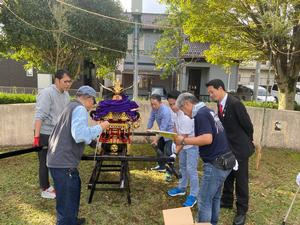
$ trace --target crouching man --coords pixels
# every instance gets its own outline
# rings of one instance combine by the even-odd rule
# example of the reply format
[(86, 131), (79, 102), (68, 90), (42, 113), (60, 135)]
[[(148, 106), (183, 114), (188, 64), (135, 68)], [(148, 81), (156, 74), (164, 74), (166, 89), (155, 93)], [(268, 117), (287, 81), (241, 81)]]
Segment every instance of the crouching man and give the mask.
[(88, 86), (81, 86), (76, 93), (76, 100), (70, 102), (62, 113), (49, 138), (49, 149), (47, 155), (47, 166), (50, 170), (53, 179), (56, 192), (56, 201), (57, 225), (76, 225), (85, 223), (85, 219), (77, 219), (78, 215), (80, 202), (81, 182), (78, 170), (77, 168), (84, 150), (85, 144), (88, 144), (99, 136), (103, 130), (109, 127), (109, 123), (106, 121), (92, 127), (88, 127), (88, 112), (96, 102), (96, 91), (92, 88)]
[(176, 102), (176, 106), (184, 112), (188, 116), (194, 119), (194, 125), (195, 137), (186, 137), (178, 135), (175, 139), (175, 143), (178, 145), (199, 145), (199, 153), (204, 163), (203, 166), (203, 173), (198, 196), (198, 222), (209, 222), (215, 225), (218, 223), (218, 216), (219, 218), (221, 191), (224, 182), (234, 166), (236, 161), (234, 156), (229, 147), (223, 127), (217, 115), (202, 102), (199, 103), (195, 96), (189, 93), (184, 93), (179, 95)]

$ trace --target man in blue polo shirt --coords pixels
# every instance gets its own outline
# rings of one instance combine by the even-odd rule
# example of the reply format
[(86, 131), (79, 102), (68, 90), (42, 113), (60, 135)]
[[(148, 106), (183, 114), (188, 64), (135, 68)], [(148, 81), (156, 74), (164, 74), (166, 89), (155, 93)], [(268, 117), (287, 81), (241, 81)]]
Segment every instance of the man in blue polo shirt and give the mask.
[[(156, 121), (158, 126), (161, 131), (173, 132), (173, 124), (171, 112), (170, 108), (162, 103), (161, 98), (161, 96), (157, 94), (154, 94), (150, 96), (150, 101), (152, 109), (148, 122), (147, 127), (147, 129), (151, 129), (153, 126), (155, 121)], [(170, 156), (172, 153), (172, 140), (166, 138), (160, 137), (156, 137), (152, 142), (151, 144), (156, 145), (165, 156)], [(156, 166), (150, 170), (155, 170), (161, 172), (165, 172), (166, 170), (165, 163), (161, 162)], [(159, 153), (158, 156), (160, 156)]]
[[(204, 163), (203, 166), (203, 173), (198, 196), (198, 222), (209, 222), (215, 225), (218, 223), (218, 219), (220, 208), (221, 189), (226, 178), (230, 172), (233, 166), (228, 168), (225, 164), (223, 158), (229, 154), (232, 158), (233, 155), (230, 150), (224, 129), (217, 115), (202, 102), (198, 103), (197, 97), (189, 93), (182, 93), (177, 99), (176, 104), (185, 114), (191, 118), (194, 118), (195, 132), (195, 137), (190, 137), (178, 136), (174, 139), (177, 145), (199, 145), (199, 153)], [(234, 158), (230, 160), (235, 162)]]

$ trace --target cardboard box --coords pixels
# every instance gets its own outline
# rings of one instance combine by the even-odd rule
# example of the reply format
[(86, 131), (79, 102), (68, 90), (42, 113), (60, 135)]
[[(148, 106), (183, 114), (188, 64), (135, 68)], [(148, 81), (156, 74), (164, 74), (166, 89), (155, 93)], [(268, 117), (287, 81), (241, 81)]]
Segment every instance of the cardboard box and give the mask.
[(164, 224), (167, 225), (211, 225), (211, 223), (194, 223), (193, 216), (190, 207), (180, 207), (182, 208), (178, 208), (163, 210)]

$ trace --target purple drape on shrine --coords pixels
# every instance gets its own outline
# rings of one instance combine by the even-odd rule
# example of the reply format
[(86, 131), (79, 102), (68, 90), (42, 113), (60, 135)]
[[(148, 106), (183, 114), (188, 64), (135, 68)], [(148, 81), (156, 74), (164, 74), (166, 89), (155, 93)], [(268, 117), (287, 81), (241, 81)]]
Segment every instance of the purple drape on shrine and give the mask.
[(120, 113), (124, 112), (134, 121), (138, 119), (139, 113), (136, 111), (131, 111), (132, 109), (136, 109), (139, 107), (135, 102), (128, 99), (128, 96), (124, 95), (122, 95), (122, 99), (120, 100), (104, 100), (98, 103), (98, 105), (94, 114), (93, 117), (94, 120), (98, 120), (109, 113), (109, 112), (113, 112)]

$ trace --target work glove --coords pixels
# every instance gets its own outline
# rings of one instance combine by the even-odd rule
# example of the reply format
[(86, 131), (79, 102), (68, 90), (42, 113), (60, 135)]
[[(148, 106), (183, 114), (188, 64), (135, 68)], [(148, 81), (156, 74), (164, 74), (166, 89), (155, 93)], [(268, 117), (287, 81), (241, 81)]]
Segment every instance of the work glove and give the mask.
[(172, 154), (176, 154), (176, 144), (174, 143), (173, 142), (171, 147), (172, 151)]
[(170, 157), (173, 157), (175, 160), (177, 155), (176, 152), (176, 144), (174, 143), (172, 143), (171, 149), (172, 151), (172, 155), (171, 153)]
[(300, 174), (299, 172), (296, 178), (296, 182), (299, 187), (300, 185)]
[(176, 154), (174, 152), (172, 155), (169, 156), (175, 159), (174, 160), (176, 159)]
[(34, 137), (33, 143), (33, 147), (35, 147), (40, 146), (40, 137)]
[(235, 160), (235, 166), (233, 168), (234, 171), (237, 171), (239, 166), (238, 162), (239, 161)]

